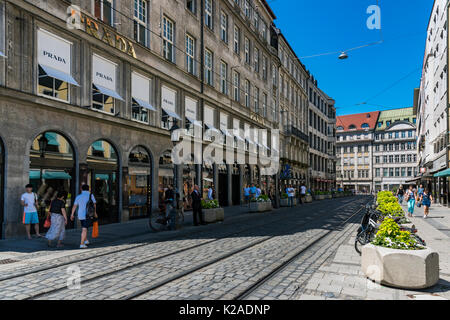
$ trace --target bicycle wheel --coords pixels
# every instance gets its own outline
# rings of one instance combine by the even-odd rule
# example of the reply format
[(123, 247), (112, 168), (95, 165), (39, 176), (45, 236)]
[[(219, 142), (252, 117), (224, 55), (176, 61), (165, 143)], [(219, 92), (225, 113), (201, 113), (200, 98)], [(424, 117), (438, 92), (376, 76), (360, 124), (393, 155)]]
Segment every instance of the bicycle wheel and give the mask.
[(167, 221), (164, 213), (158, 212), (157, 213), (156, 211), (151, 213), (149, 221), (149, 225), (152, 231), (158, 232), (166, 229)]
[(416, 234), (412, 234), (412, 236), (418, 243), (420, 245), (425, 247), (426, 245), (425, 241)]
[(359, 233), (356, 237), (354, 247), (355, 245), (355, 250), (357, 251), (359, 255), (361, 255), (363, 246), (369, 243), (373, 240), (374, 234), (372, 229), (368, 229), (370, 230), (365, 230)]

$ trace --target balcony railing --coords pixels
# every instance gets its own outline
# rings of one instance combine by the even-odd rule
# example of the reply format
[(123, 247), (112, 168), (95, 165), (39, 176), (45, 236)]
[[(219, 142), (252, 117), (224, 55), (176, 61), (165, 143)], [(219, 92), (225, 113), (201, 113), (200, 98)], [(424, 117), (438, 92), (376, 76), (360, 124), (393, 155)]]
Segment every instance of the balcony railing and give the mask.
[(298, 129), (294, 126), (287, 126), (285, 130), (285, 134), (288, 135), (292, 135), (300, 139), (305, 141), (305, 142), (309, 143), (309, 136), (304, 133)]

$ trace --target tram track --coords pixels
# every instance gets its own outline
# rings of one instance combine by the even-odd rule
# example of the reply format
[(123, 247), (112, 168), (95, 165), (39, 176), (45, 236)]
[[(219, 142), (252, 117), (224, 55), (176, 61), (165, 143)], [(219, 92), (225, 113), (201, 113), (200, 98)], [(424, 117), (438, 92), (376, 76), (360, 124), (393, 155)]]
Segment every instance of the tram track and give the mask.
[[(293, 216), (297, 215), (302, 212), (281, 212), (283, 215), (270, 215), (260, 216), (265, 218), (263, 222), (255, 225), (254, 220), (255, 216), (248, 216), (243, 222), (241, 218), (227, 225), (228, 229), (220, 228), (216, 228), (200, 232), (197, 230), (184, 235), (183, 240), (187, 236), (192, 236), (194, 242), (197, 240), (203, 242), (193, 245), (188, 245), (183, 248), (162, 254), (158, 255), (154, 255), (147, 259), (142, 260), (142, 255), (137, 255), (136, 262), (115, 266), (111, 272), (94, 272), (88, 275), (88, 278), (82, 279), (82, 284), (91, 281), (128, 269), (136, 267), (182, 253), (191, 250), (199, 248), (218, 241), (262, 227), (279, 222), (284, 219), (288, 219)], [(144, 251), (148, 248), (152, 253), (155, 249), (151, 247), (158, 246), (158, 242), (154, 243), (147, 243), (128, 248), (111, 251), (79, 259), (73, 260), (50, 267), (41, 268), (24, 273), (14, 275), (5, 279), (0, 279), (0, 288), (5, 287), (13, 288), (14, 284), (21, 285), (31, 279), (26, 279), (27, 275), (37, 279), (46, 277), (46, 271), (52, 271), (62, 273), (66, 279), (68, 275), (60, 269), (63, 267), (67, 267), (79, 264), (81, 262), (90, 262), (90, 260), (112, 258), (116, 255), (126, 251), (131, 254), (138, 250)], [(58, 288), (50, 288), (42, 290), (37, 294), (25, 294), (26, 299), (33, 299), (57, 291), (67, 288), (65, 279)], [(165, 241), (178, 238), (183, 235), (178, 233), (172, 237), (161, 239)], [(317, 212), (312, 216), (305, 217), (306, 220), (315, 218), (321, 212)], [(208, 238), (208, 237), (215, 239), (202, 241), (202, 237)], [(348, 205), (348, 200), (342, 205), (344, 206)], [(236, 223), (238, 226), (241, 230), (236, 230)], [(233, 231), (229, 232), (229, 228), (233, 228)], [(245, 223), (252, 224), (246, 227)], [(1, 292), (0, 299), (4, 295)], [(14, 282), (8, 281), (13, 280)]]
[[(301, 254), (312, 247), (321, 240), (356, 216), (365, 207), (361, 204), (361, 208), (354, 213), (335, 228), (326, 231), (322, 234), (307, 243), (307, 245), (302, 248), (293, 255), (273, 269), (250, 286), (231, 297), (229, 293), (227, 298), (225, 299), (238, 300), (244, 299), (263, 284), (271, 279), (288, 266), (291, 262), (296, 260)], [(186, 277), (192, 275), (196, 272), (211, 266), (216, 265), (233, 256), (246, 251), (264, 243), (274, 238), (275, 236), (252, 244), (213, 260), (206, 262), (191, 269), (174, 276), (169, 279), (154, 284), (136, 291), (133, 293), (124, 297), (125, 300), (140, 299), (146, 299), (146, 296), (152, 291), (163, 287), (169, 284)], [(314, 221), (307, 222), (303, 226), (314, 223)], [(341, 207), (335, 209), (337, 212)], [(333, 210), (329, 213), (335, 213)], [(294, 229), (299, 227), (297, 225)]]
[[(226, 240), (231, 236), (242, 234), (256, 228), (270, 225), (290, 218), (290, 216), (299, 214), (298, 212), (286, 215), (285, 213), (280, 219), (271, 219), (259, 225), (254, 225), (238, 232), (235, 231), (223, 237), (216, 239), (191, 247), (186, 248), (175, 252), (169, 253), (163, 256), (157, 257), (131, 265), (98, 275), (91, 278), (82, 280), (80, 285), (85, 285), (88, 283), (101, 280), (119, 273), (123, 273), (127, 272), (131, 269), (141, 267), (152, 263), (156, 265), (165, 258), (179, 255), (188, 251), (201, 248), (210, 245), (214, 242)], [(245, 245), (230, 250), (227, 248), (225, 253), (220, 255), (219, 257), (211, 261), (207, 261), (187, 270), (177, 272), (174, 276), (168, 277), (162, 281), (155, 281), (150, 286), (145, 288), (146, 290), (136, 290), (132, 293), (122, 298), (125, 299), (131, 299), (138, 296), (146, 291), (154, 289), (181, 278), (186, 275), (192, 273), (209, 265), (237, 254), (264, 242), (276, 237), (276, 235), (261, 238), (253, 241)], [(63, 286), (45, 291), (34, 295), (30, 295), (27, 299), (41, 299), (50, 298), (57, 293), (65, 290), (67, 286)], [(305, 218), (306, 221), (293, 227), (293, 229), (313, 223), (315, 218), (323, 213), (319, 211), (310, 216)], [(350, 204), (346, 202), (343, 205), (335, 209), (338, 210)], [(328, 213), (328, 214), (336, 212), (334, 210)]]
[[(162, 240), (167, 241), (173, 240), (179, 238), (180, 236), (185, 237), (196, 235), (201, 235), (198, 230), (193, 230), (184, 234), (178, 233), (162, 238), (164, 239), (159, 238), (149, 239), (145, 236), (150, 234), (151, 235), (162, 234), (149, 231), (119, 238), (121, 239), (109, 244), (111, 246), (116, 244), (120, 244), (120, 241), (132, 239), (136, 239), (136, 241), (155, 241), (130, 246), (123, 248), (115, 249), (105, 252), (91, 254), (88, 252), (86, 257), (71, 259), (65, 262), (49, 264), (44, 267), (40, 267), (30, 270), (26, 267), (27, 271), (19, 272), (4, 276), (0, 275), (0, 282), (16, 278), (20, 278), (24, 276), (44, 271), (47, 271), (59, 267), (65, 266), (82, 262), (97, 258), (102, 257), (130, 250), (137, 249), (154, 244), (154, 243)], [(233, 219), (228, 225), (226, 222), (220, 225), (228, 227), (241, 222), (243, 220), (249, 220), (250, 216), (246, 216), (244, 217), (240, 216)], [(234, 231), (224, 236), (225, 237), (233, 235), (236, 232)], [(31, 258), (20, 260), (17, 261), (19, 262), (25, 261)], [(100, 245), (104, 242), (99, 242), (94, 245)], [(93, 248), (93, 250), (101, 250), (98, 248)], [(208, 229), (205, 233), (208, 233)], [(144, 237), (141, 239), (138, 237)], [(218, 239), (213, 240), (217, 241)], [(249, 228), (245, 230), (251, 229)]]

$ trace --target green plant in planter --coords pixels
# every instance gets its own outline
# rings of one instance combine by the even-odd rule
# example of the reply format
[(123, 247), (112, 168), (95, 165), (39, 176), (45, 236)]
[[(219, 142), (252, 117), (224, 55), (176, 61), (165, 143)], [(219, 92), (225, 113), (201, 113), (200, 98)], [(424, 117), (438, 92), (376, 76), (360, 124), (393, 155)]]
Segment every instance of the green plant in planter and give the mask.
[(383, 202), (378, 205), (377, 210), (379, 211), (385, 216), (399, 217), (403, 217), (404, 213), (402, 208), (398, 202)]
[(286, 193), (282, 193), (281, 195), (281, 199), (287, 199), (288, 198), (288, 194)]
[(271, 201), (269, 197), (266, 195), (260, 195), (256, 200), (256, 202), (269, 202)]
[(383, 247), (395, 249), (412, 250), (419, 250), (425, 247), (420, 246), (414, 238), (412, 238), (410, 232), (406, 231), (401, 231), (397, 223), (392, 219), (386, 218), (381, 224), (375, 238), (372, 242), (372, 244)]
[(218, 201), (216, 200), (207, 200), (209, 201), (202, 200), (201, 204), (203, 209), (213, 209), (218, 208), (220, 207)]

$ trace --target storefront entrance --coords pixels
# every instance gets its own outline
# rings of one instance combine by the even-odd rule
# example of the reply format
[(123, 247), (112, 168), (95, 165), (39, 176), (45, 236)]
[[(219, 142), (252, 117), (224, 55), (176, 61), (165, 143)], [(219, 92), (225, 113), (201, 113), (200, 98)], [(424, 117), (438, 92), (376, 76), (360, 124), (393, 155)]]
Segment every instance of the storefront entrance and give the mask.
[(184, 210), (192, 210), (192, 201), (191, 194), (193, 191), (194, 186), (196, 177), (195, 167), (192, 163), (192, 165), (184, 165), (182, 166), (183, 170), (183, 198)]
[(219, 203), (221, 207), (229, 206), (228, 205), (228, 179), (227, 175), (228, 171), (227, 170), (227, 166), (224, 164), (219, 164), (218, 163), (217, 168), (219, 175)]
[(117, 152), (111, 144), (103, 140), (98, 140), (92, 144), (88, 150), (88, 154), (87, 158), (88, 168), (87, 181), (96, 200), (97, 213), (99, 218), (99, 224), (104, 224), (115, 223), (119, 221), (118, 198), (118, 187), (119, 183), (118, 174), (119, 169)]
[(233, 205), (239, 205), (241, 204), (240, 197), (241, 192), (240, 179), (240, 169), (239, 165), (235, 164), (233, 165), (232, 180), (232, 190), (231, 188), (232, 194), (232, 199)]
[(174, 175), (173, 171), (174, 169), (173, 164), (171, 158), (171, 151), (167, 151), (159, 158), (158, 183), (159, 183), (158, 190), (159, 195), (158, 196), (159, 201), (158, 205), (160, 212), (165, 212), (165, 193), (168, 187), (174, 188)]
[(202, 174), (203, 178), (202, 181), (203, 199), (207, 199), (208, 197), (208, 191), (210, 187), (214, 187), (215, 188), (213, 185), (213, 170), (212, 166), (208, 164), (204, 164), (202, 168)]
[(127, 182), (129, 219), (137, 219), (146, 217), (150, 214), (152, 206), (152, 185), (151, 187), (152, 176), (151, 157), (145, 148), (138, 146), (132, 150), (129, 156), (128, 181)]
[[(43, 225), (46, 215), (46, 209), (49, 208), (51, 201), (55, 199), (58, 192), (61, 192), (65, 194), (67, 212), (70, 214), (75, 194), (75, 165), (74, 156), (72, 147), (66, 138), (58, 133), (49, 131), (41, 134), (36, 137), (32, 144), (30, 152), (29, 177), (29, 183), (33, 185), (33, 190), (36, 194), (38, 198), (38, 212), (40, 224), (40, 229), (43, 229)], [(66, 228), (73, 228), (73, 222), (69, 221)]]

